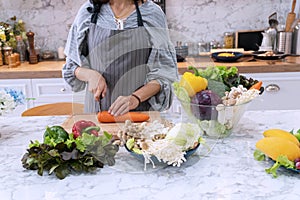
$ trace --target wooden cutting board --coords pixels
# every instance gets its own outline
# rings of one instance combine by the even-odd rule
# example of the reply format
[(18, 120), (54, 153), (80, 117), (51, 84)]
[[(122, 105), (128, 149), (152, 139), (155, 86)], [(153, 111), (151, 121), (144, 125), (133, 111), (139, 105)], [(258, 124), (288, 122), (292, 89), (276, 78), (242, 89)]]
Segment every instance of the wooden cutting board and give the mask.
[[(83, 114), (79, 115), (75, 115), (71, 116), (61, 125), (66, 131), (70, 133), (72, 129), (74, 123), (80, 120), (85, 120), (94, 122), (97, 125), (101, 128), (101, 131), (106, 131), (112, 134), (115, 134), (123, 127), (124, 123), (102, 123), (98, 122), (96, 114)], [(150, 116), (150, 120), (149, 118), (148, 122), (151, 122), (155, 120), (162, 121), (161, 117), (159, 112), (155, 111), (146, 111), (148, 112), (143, 112)]]

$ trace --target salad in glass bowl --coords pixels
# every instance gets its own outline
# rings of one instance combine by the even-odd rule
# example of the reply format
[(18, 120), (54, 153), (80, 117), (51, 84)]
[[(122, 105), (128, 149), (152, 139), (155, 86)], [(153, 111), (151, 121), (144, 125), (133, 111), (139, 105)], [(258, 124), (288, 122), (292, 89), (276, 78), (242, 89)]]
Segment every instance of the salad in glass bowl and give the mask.
[(262, 82), (251, 78), (247, 78), (244, 76), (239, 74), (236, 67), (214, 66), (203, 69), (197, 69), (191, 66), (187, 68), (194, 71), (192, 72), (185, 72), (182, 76), (179, 82), (174, 82), (173, 84), (174, 92), (180, 102), (183, 109), (182, 111), (182, 115), (191, 120), (196, 121), (199, 126), (205, 135), (215, 138), (221, 138), (229, 136), (234, 128), (238, 123), (240, 119), (243, 115), (251, 101), (263, 93), (264, 89)]

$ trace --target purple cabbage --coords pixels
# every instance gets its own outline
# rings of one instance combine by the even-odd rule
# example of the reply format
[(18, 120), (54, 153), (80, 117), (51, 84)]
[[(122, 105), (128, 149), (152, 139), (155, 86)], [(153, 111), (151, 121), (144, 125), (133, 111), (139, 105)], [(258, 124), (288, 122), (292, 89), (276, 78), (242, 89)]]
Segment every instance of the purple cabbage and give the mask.
[(218, 113), (215, 108), (214, 106), (216, 106), (222, 102), (221, 98), (214, 92), (210, 90), (202, 90), (194, 95), (194, 96), (191, 100), (191, 108), (192, 112), (198, 119), (203, 120), (213, 120), (217, 119), (217, 115)]

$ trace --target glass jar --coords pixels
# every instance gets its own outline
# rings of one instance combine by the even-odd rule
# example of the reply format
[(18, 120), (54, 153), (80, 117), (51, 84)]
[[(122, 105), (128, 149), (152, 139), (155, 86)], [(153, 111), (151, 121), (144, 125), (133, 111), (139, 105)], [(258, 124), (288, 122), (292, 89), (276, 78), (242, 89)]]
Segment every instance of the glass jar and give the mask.
[(3, 47), (3, 51), (4, 61), (4, 65), (9, 65), (9, 57), (12, 53), (13, 52), (13, 48), (8, 46), (4, 46), (6, 47)]
[(233, 48), (234, 44), (233, 46), (234, 42), (234, 37), (233, 33), (229, 32), (225, 32), (224, 35), (224, 48)]
[(0, 46), (0, 66), (4, 65), (3, 64), (3, 60), (2, 49)]
[(198, 43), (198, 54), (204, 53), (210, 51), (208, 45), (209, 44), (203, 41), (202, 41)]

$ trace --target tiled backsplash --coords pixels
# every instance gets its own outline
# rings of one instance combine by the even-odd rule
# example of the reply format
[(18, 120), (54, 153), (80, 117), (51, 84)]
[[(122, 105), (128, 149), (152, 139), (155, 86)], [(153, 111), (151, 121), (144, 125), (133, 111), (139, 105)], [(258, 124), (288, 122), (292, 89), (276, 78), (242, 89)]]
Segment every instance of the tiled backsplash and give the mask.
[[(277, 11), (278, 20), (281, 24), (285, 24), (285, 19), (291, 8), (291, 0), (238, 0), (234, 1), (222, 0), (166, 0), (166, 11), (169, 27), (171, 31), (171, 35), (172, 41), (193, 42), (198, 42), (202, 40), (206, 42), (213, 40), (222, 41), (224, 32), (234, 32), (238, 30), (251, 30), (264, 29), (268, 27), (268, 16)], [(73, 20), (79, 7), (87, 0), (57, 0), (53, 1), (45, 0), (36, 0), (16, 1), (0, 0), (0, 21), (4, 21), (9, 18), (15, 15), (19, 19), (25, 21), (27, 29), (36, 33), (36, 43), (43, 49), (56, 50), (59, 46), (63, 46), (67, 37), (69, 27)], [(299, 10), (297, 5), (295, 12)]]

